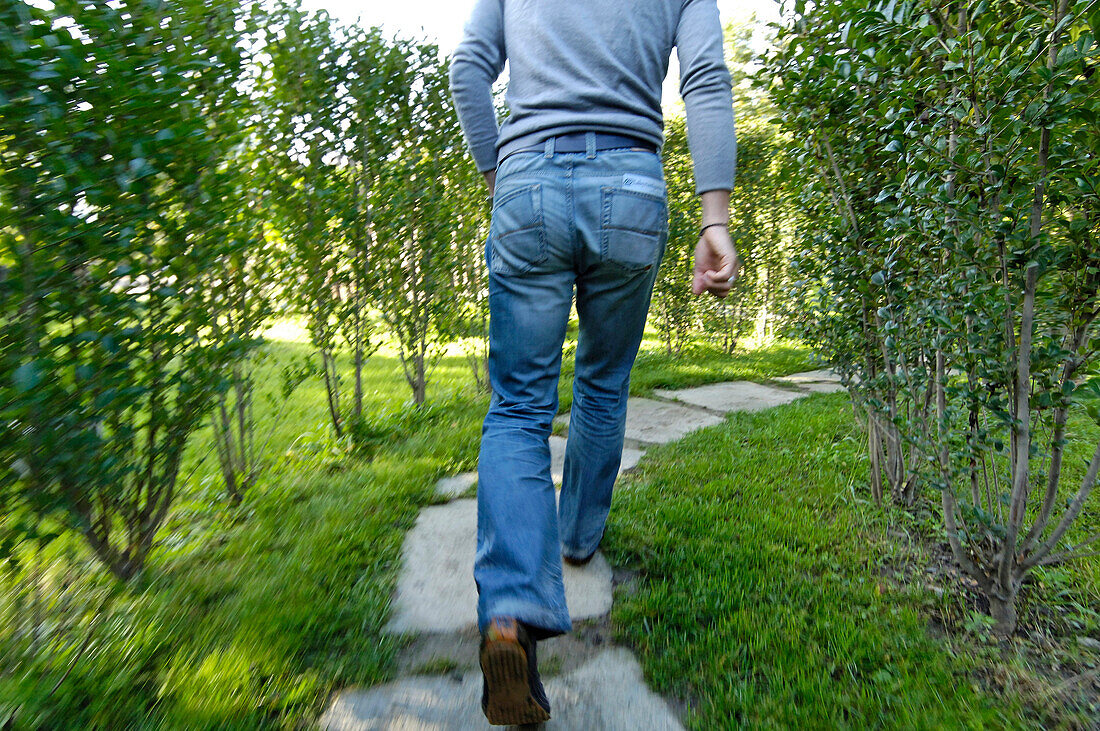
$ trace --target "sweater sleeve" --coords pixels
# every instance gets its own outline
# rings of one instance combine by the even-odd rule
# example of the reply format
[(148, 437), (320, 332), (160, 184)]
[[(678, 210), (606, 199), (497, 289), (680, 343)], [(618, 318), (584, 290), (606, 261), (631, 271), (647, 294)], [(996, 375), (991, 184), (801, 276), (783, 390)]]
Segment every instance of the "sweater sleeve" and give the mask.
[(723, 35), (716, 0), (684, 0), (676, 34), (676, 46), (680, 69), (680, 92), (685, 104), (688, 140), (693, 162), (697, 193), (720, 189), (733, 189), (736, 160), (736, 146), (732, 102), (731, 76), (724, 60)]
[(498, 128), (492, 97), (492, 85), (502, 72), (506, 61), (503, 27), (503, 0), (478, 0), (465, 27), (463, 39), (453, 54), (450, 70), (451, 90), (461, 127), (479, 172), (485, 172), (496, 168)]

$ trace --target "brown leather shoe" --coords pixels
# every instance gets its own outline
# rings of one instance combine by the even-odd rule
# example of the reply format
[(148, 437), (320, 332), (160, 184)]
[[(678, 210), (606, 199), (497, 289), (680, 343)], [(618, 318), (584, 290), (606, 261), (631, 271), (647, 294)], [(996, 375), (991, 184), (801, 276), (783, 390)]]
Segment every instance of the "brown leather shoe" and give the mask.
[(550, 720), (550, 707), (538, 673), (535, 643), (529, 636), (522, 624), (512, 618), (493, 618), (482, 636), (479, 655), (483, 676), (482, 710), (491, 725), (517, 725), (542, 723)]

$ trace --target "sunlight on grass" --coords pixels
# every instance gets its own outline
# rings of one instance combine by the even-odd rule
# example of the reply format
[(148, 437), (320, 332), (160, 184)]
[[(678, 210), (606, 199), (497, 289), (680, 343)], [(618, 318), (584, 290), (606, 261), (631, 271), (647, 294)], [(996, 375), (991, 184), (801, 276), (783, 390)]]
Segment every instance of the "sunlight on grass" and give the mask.
[(290, 318), (273, 321), (266, 330), (262, 332), (261, 337), (266, 341), (286, 343), (308, 344), (309, 339), (305, 318)]
[[(97, 626), (91, 651), (75, 666), (61, 694), (44, 700), (41, 680), (61, 677), (72, 649), (40, 660), (18, 684), (0, 684), (0, 711), (15, 698), (47, 728), (307, 728), (335, 688), (378, 684), (392, 678), (397, 642), (384, 633), (404, 537), (421, 507), (437, 500), (432, 488), (439, 477), (474, 469), (488, 396), (474, 392), (469, 368), (460, 353), (441, 359), (426, 407), (413, 411), (397, 359), (380, 353), (368, 361), (365, 373), (373, 439), (370, 454), (352, 452), (331, 435), (322, 386), (315, 378), (303, 383), (283, 409), (262, 396), (277, 392), (281, 367), (308, 354), (299, 325), (284, 320), (268, 343), (258, 369), (257, 421), (269, 469), (238, 511), (226, 506), (207, 428), (189, 445), (180, 497), (142, 581), (120, 596)], [(765, 413), (733, 415), (725, 424), (649, 452), (636, 475), (619, 484), (604, 546), (612, 562), (639, 575), (617, 598), (612, 620), (618, 637), (636, 650), (655, 689), (687, 701), (690, 725), (701, 730), (739, 725), (757, 728), (951, 728), (1019, 726), (1018, 708), (972, 688), (972, 662), (929, 637), (919, 595), (897, 591), (877, 580), (889, 526), (862, 496), (867, 467), (861, 440), (844, 395), (812, 397)], [(670, 357), (652, 337), (645, 342), (632, 379), (632, 394), (733, 379), (763, 380), (817, 366), (806, 349), (787, 342), (728, 355), (702, 342)], [(1094, 630), (1100, 558), (1042, 572), (1036, 592), (1072, 596), (1084, 631)], [(56, 573), (68, 596), (93, 596), (106, 585), (102, 575), (88, 571), (78, 580)], [(1076, 475), (1092, 434), (1076, 415), (1066, 468)], [(79, 541), (59, 541), (49, 558), (85, 561)], [(566, 358), (561, 385), (562, 410), (568, 410), (573, 364)], [(1100, 524), (1100, 510), (1090, 505), (1075, 536)]]
[[(265, 341), (275, 343), (287, 343), (308, 345), (310, 341), (307, 319), (303, 317), (276, 319), (260, 334)], [(468, 347), (474, 344), (472, 340), (459, 338), (442, 346), (440, 350), (441, 355), (446, 358), (459, 358), (464, 357)], [(399, 347), (390, 337), (376, 336), (375, 342), (381, 343), (375, 355), (396, 360), (399, 356)]]
[(649, 453), (638, 474), (618, 490), (605, 544), (614, 562), (640, 571), (636, 590), (621, 594), (612, 615), (619, 636), (639, 650), (647, 674), (657, 689), (689, 701), (692, 727), (709, 730), (730, 724), (759, 728), (967, 728), (1005, 720), (958, 675), (967, 669), (927, 637), (916, 600), (885, 588), (874, 577), (875, 547), (866, 534), (877, 531), (873, 516), (849, 501), (849, 480), (866, 474), (866, 464), (844, 395), (813, 397), (760, 414), (736, 414), (725, 423)]

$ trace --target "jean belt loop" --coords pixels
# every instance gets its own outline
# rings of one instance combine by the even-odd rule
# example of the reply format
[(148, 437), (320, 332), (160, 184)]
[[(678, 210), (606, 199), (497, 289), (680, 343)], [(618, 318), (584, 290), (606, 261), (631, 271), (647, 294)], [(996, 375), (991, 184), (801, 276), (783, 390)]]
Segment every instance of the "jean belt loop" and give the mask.
[(545, 141), (544, 148), (544, 155), (546, 159), (550, 159), (554, 156), (555, 152), (555, 137), (550, 137)]
[(586, 154), (587, 159), (595, 159), (596, 155), (596, 134), (593, 132), (585, 132)]

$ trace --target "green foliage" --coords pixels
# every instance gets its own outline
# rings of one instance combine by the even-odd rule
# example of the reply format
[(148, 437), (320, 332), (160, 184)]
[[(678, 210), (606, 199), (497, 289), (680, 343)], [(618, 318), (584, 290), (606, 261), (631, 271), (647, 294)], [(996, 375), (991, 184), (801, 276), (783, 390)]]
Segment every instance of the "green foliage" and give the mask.
[(752, 21), (726, 27), (727, 61), (733, 78), (737, 129), (737, 173), (731, 197), (730, 232), (741, 258), (742, 271), (727, 300), (692, 296), (690, 289), (694, 250), (699, 239), (700, 211), (693, 178), (693, 166), (687, 141), (686, 122), (682, 113), (668, 117), (665, 124), (664, 169), (669, 201), (669, 243), (655, 286), (651, 317), (669, 353), (679, 353), (690, 340), (703, 334), (731, 355), (745, 336), (756, 335), (766, 342), (776, 338), (784, 324), (784, 313), (797, 305), (787, 305), (788, 232), (795, 218), (785, 171), (791, 164), (781, 131), (768, 121), (773, 112), (765, 91), (751, 83), (755, 67), (751, 43), (761, 27)]
[[(348, 419), (363, 411), (363, 363), (380, 346), (369, 308), (376, 279), (371, 258), (373, 231), (369, 194), (377, 182), (379, 161), (393, 149), (392, 120), (406, 76), (395, 72), (405, 49), (388, 46), (377, 29), (345, 31), (323, 13), (306, 12), (298, 4), (278, 3), (263, 18), (262, 34), (270, 61), (262, 66), (258, 78), (260, 118), (256, 133), (262, 152), (258, 160), (274, 233), (283, 241), (281, 261), (287, 304), (307, 316), (310, 340), (319, 355), (331, 425), (340, 436)], [(354, 363), (352, 394), (348, 394), (338, 361), (347, 349)]]
[(1016, 595), (1027, 573), (1040, 564), (1066, 559), (1100, 536), (1058, 548), (1096, 482), (1100, 443), (1086, 472), (1063, 504), (1063, 462), (1068, 411), (1080, 397), (1083, 370), (1097, 357), (1100, 274), (1100, 199), (1098, 195), (1097, 10), (1091, 3), (1060, 0), (1039, 5), (1012, 2), (950, 9), (933, 3), (840, 3), (799, 7), (769, 64), (773, 93), (802, 164), (815, 174), (802, 182), (806, 216), (799, 273), (803, 293), (813, 302), (801, 330), (837, 364), (868, 417), (873, 493), (880, 497), (882, 472), (896, 501), (911, 503), (922, 480), (941, 489), (945, 524), (956, 560), (987, 591), (1000, 633), (1013, 631)]
[(696, 196), (690, 154), (687, 144), (686, 122), (682, 117), (673, 117), (666, 124), (663, 154), (669, 213), (669, 233), (667, 249), (655, 283), (651, 315), (669, 354), (680, 352), (696, 324), (696, 307), (690, 288), (694, 249), (698, 239), (700, 207)]
[[(225, 220), (211, 223), (224, 227), (226, 236), (239, 238), (239, 247), (221, 261), (216, 283), (204, 291), (208, 311), (217, 314), (210, 323), (218, 337), (253, 344), (262, 342), (262, 332), (278, 306), (277, 249), (261, 208), (264, 192), (254, 174), (255, 160), (248, 151), (239, 149), (234, 153), (234, 165), (239, 174), (227, 176), (229, 182), (222, 191)], [(228, 373), (229, 386), (219, 391), (212, 419), (215, 448), (227, 495), (232, 504), (239, 504), (248, 490), (257, 482), (264, 468), (256, 448), (256, 425), (254, 417), (255, 370), (262, 353), (254, 349), (247, 358), (233, 364)], [(307, 376), (302, 367), (287, 366), (284, 391), (291, 391)], [(283, 404), (290, 394), (283, 393)]]
[(690, 284), (700, 221), (700, 205), (696, 197), (691, 152), (687, 142), (686, 123), (682, 111), (665, 121), (663, 154), (665, 183), (669, 194), (669, 242), (653, 292), (651, 320), (660, 333), (667, 353), (677, 353), (697, 335), (704, 335), (730, 355), (747, 335), (755, 335), (765, 342), (773, 340), (783, 331), (788, 312), (798, 307), (788, 296), (788, 251), (795, 211), (787, 180), (792, 163), (781, 130), (769, 122), (773, 111), (766, 89), (753, 82), (757, 62), (751, 44), (762, 28), (754, 20), (740, 25), (731, 24), (726, 27), (727, 62), (734, 84), (734, 105), (737, 116), (737, 175), (730, 196), (729, 232), (741, 258), (741, 273), (727, 299), (692, 296)]
[(694, 297), (690, 288), (694, 249), (699, 237), (699, 210), (684, 117), (673, 117), (666, 125), (664, 168), (669, 200), (669, 243), (654, 290), (652, 318), (669, 353), (679, 353), (691, 338), (703, 333), (731, 355), (741, 339), (760, 329), (766, 340), (776, 336), (776, 321), (785, 298), (786, 268), (785, 231), (793, 217), (781, 173), (784, 160), (777, 128), (752, 117), (738, 122), (738, 171), (731, 197), (730, 232), (742, 260), (742, 271), (727, 300)]
[(377, 241), (375, 264), (378, 282), (374, 301), (398, 347), (407, 382), (418, 405), (424, 402), (428, 376), (445, 345), (459, 335), (486, 336), (487, 285), (481, 253), (486, 229), (485, 188), (467, 153), (449, 92), (448, 64), (439, 60), (439, 51), (433, 44), (409, 48), (406, 61), (408, 77), (416, 82), (407, 87), (398, 145), (402, 152), (382, 164), (380, 182), (370, 201), (376, 213)]
[[(383, 632), (399, 561), (400, 545), (420, 506), (435, 499), (431, 487), (437, 478), (474, 467), (485, 399), (450, 393), (468, 382), (463, 360), (451, 357), (441, 363), (428, 408), (407, 411), (394, 407), (406, 389), (397, 358), (381, 354), (369, 361), (364, 377), (368, 397), (364, 407), (379, 435), (369, 462), (326, 429), (323, 383), (306, 383), (291, 394), (288, 408), (282, 408), (279, 372), (299, 360), (307, 347), (271, 340), (257, 368), (257, 418), (263, 431), (279, 419), (279, 428), (261, 450), (271, 472), (249, 494), (241, 508), (229, 510), (204, 483), (217, 477), (217, 466), (199, 461), (208, 451), (209, 431), (194, 435), (184, 465), (197, 473), (159, 535), (162, 548), (151, 557), (151, 568), (121, 591), (92, 569), (79, 547), (63, 537), (21, 574), (0, 573), (0, 721), (18, 707), (16, 728), (289, 728), (311, 723), (333, 689), (349, 685), (370, 685), (388, 680), (397, 643)], [(32, 650), (36, 593), (48, 622)], [(19, 579), (33, 591), (14, 591)], [(79, 647), (89, 635), (92, 640), (82, 655)]]
[[(47, 10), (18, 0), (0, 6), (0, 417), (0, 582), (0, 726), (105, 728), (288, 727), (308, 723), (333, 687), (386, 680), (396, 647), (382, 634), (402, 537), (437, 477), (474, 466), (484, 398), (450, 391), (465, 366), (446, 347), (461, 340), (483, 388), (487, 301), (482, 249), (488, 219), (483, 185), (463, 149), (438, 48), (338, 24), (291, 1), (242, 9), (234, 0), (58, 1)], [(749, 332), (771, 338), (787, 319), (839, 368), (867, 419), (872, 479), (908, 504), (924, 483), (941, 488), (947, 536), (958, 560), (995, 602), (998, 632), (1014, 622), (1016, 592), (1031, 571), (1042, 599), (1069, 592), (1067, 622), (1095, 631), (1095, 565), (1053, 566), (1096, 545), (1100, 527), (1086, 502), (1097, 475), (1099, 229), (1097, 11), (1088, 1), (945, 8), (932, 2), (800, 4), (766, 69), (770, 95), (750, 86), (749, 28), (728, 29), (739, 105), (739, 171), (730, 227), (746, 265), (731, 299), (692, 298), (688, 284), (699, 218), (683, 119), (669, 119), (665, 161), (671, 211), (670, 247), (655, 290), (653, 340), (640, 353), (632, 394), (730, 379), (762, 380), (811, 367), (806, 349), (788, 344), (730, 355)], [(615, 614), (660, 686), (696, 701), (693, 720), (708, 729), (730, 720), (763, 726), (845, 725), (952, 726), (1007, 722), (960, 685), (908, 599), (884, 595), (862, 570), (876, 558), (859, 540), (865, 517), (841, 510), (851, 480), (866, 471), (838, 402), (818, 398), (768, 416), (748, 417), (665, 450), (621, 496), (608, 541), (612, 552), (644, 570), (641, 587)], [(270, 341), (258, 356), (261, 335), (276, 309), (303, 316), (321, 379), (298, 346)], [(234, 507), (227, 511), (212, 486), (220, 472)], [(992, 623), (970, 616), (970, 631), (983, 636)], [(800, 254), (787, 271), (793, 226)], [(767, 124), (775, 99), (783, 125)], [(560, 403), (570, 404), (568, 363)], [(97, 572), (97, 560), (128, 585)], [(256, 485), (262, 468), (279, 478)]]
[(18, 2), (5, 4), (1, 38), (5, 85), (0, 101), (0, 259), (6, 267), (0, 281), (0, 465), (0, 492), (6, 536), (34, 531), (38, 541), (48, 541), (53, 525), (81, 532), (104, 564), (121, 579), (138, 573), (173, 502), (182, 451), (225, 381), (223, 373), (250, 345), (221, 327), (207, 300), (229, 261), (249, 245), (235, 230), (231, 213), (234, 147), (243, 141), (240, 118), (244, 106), (236, 86), (244, 66), (234, 4), (175, 0), (89, 4), (61, 0), (46, 11)]
[[(307, 315), (311, 340), (320, 357), (331, 421), (338, 435), (363, 414), (363, 363), (382, 344), (381, 328), (396, 346), (416, 403), (424, 402), (428, 375), (446, 343), (460, 335), (483, 336), (486, 305), (477, 241), (486, 221), (484, 207), (475, 202), (482, 184), (466, 154), (450, 100), (446, 65), (434, 45), (384, 39), (379, 29), (344, 28), (322, 13), (308, 13), (296, 4), (280, 3), (266, 16), (264, 34), (271, 61), (261, 69), (259, 105), (263, 111), (258, 135), (265, 151), (265, 172), (274, 227), (283, 240), (287, 295), (294, 308)], [(346, 355), (355, 363), (350, 395), (337, 362)]]

